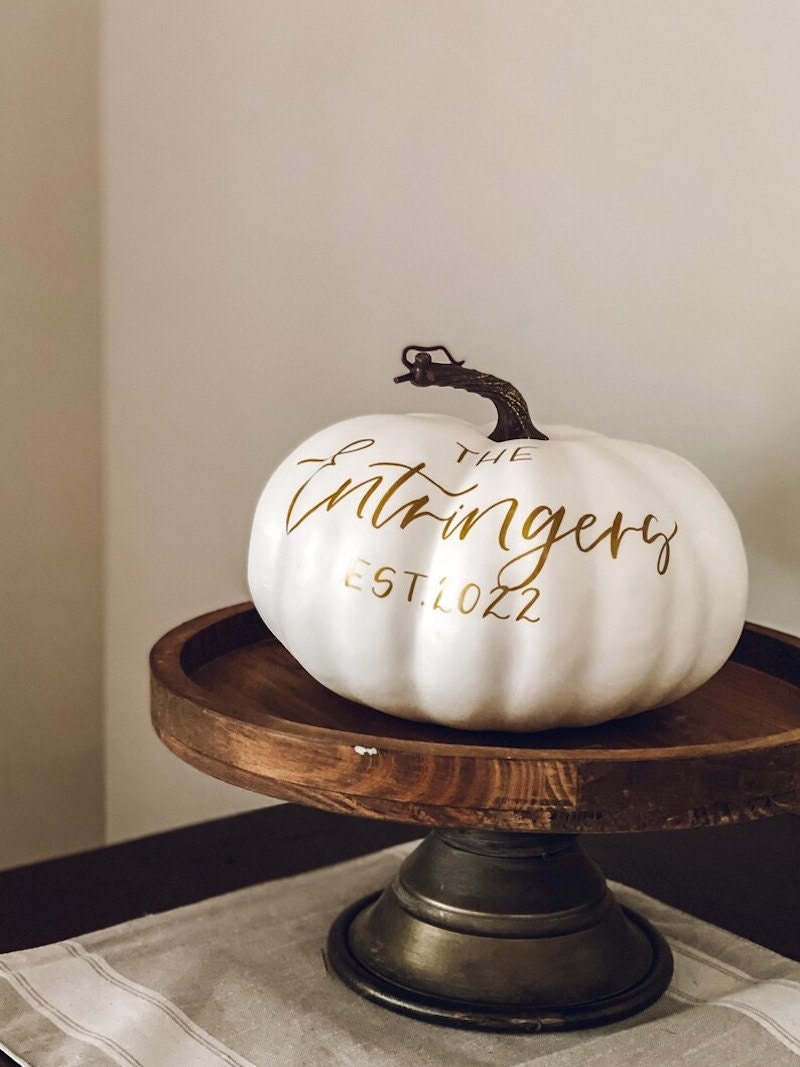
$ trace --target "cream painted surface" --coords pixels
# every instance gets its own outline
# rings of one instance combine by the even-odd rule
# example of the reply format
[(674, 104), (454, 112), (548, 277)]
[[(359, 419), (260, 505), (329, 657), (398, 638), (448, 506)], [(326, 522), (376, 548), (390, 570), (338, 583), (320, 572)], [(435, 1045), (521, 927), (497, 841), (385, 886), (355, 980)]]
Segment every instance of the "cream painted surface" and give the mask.
[(800, 380), (800, 6), (790, 0), (674, 0), (539, 2), (532, 0), (109, 0), (105, 7), (103, 80), (107, 350), (107, 738), (108, 834), (116, 839), (263, 803), (187, 769), (158, 745), (148, 723), (146, 651), (162, 632), (190, 615), (246, 597), (245, 564), (251, 514), (268, 473), (299, 440), (324, 424), (365, 411), (441, 410), (482, 420), (491, 414), (473, 397), (433, 395), (391, 384), (404, 343), (446, 343), (458, 357), (511, 379), (527, 394), (536, 421), (570, 423), (656, 444), (684, 454), (716, 483), (740, 521), (752, 568), (749, 618), (800, 633), (800, 500), (796, 466)]
[(74, 0), (69, 4), (29, 0), (0, 4), (0, 302), (2, 384), (0, 402), (0, 868), (100, 844), (103, 832), (102, 651), (101, 391), (97, 86), (98, 4)]

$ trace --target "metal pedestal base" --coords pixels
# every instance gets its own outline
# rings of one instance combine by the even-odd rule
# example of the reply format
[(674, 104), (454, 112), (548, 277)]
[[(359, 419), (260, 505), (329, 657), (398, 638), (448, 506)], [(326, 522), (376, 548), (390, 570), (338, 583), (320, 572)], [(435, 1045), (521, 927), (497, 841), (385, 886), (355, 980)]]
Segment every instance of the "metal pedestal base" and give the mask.
[(490, 1030), (527, 1031), (575, 1029), (605, 1024), (633, 1015), (655, 1001), (665, 991), (672, 974), (672, 956), (665, 941), (644, 918), (619, 906), (596, 865), (590, 861), (574, 835), (529, 834), (467, 830), (435, 830), (406, 860), (386, 891), (353, 904), (334, 923), (328, 941), (329, 963), (342, 980), (362, 996), (401, 1013), (447, 1025)]

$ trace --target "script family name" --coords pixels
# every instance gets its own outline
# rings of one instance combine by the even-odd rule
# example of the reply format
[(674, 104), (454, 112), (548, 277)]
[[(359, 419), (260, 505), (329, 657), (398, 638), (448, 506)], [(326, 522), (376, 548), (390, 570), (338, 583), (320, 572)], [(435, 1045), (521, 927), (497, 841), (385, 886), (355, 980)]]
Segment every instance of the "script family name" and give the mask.
[[(328, 457), (301, 459), (298, 465), (313, 465), (313, 472), (297, 488), (287, 508), (285, 528), (289, 535), (312, 519), (338, 509), (347, 509), (352, 516), (376, 529), (393, 528), (403, 530), (415, 523), (429, 524), (440, 539), (466, 541), (478, 528), (491, 530), (499, 549), (507, 556), (497, 570), (496, 589), (521, 590), (531, 586), (543, 571), (557, 546), (571, 545), (583, 554), (605, 549), (615, 561), (624, 545), (633, 539), (652, 547), (655, 570), (664, 576), (670, 564), (672, 543), (678, 531), (677, 523), (666, 529), (652, 512), (631, 520), (619, 509), (612, 515), (600, 516), (590, 511), (569, 516), (564, 505), (556, 502), (524, 501), (515, 496), (505, 496), (486, 504), (477, 503), (478, 480), (462, 488), (450, 488), (429, 474), (425, 460), (412, 464), (390, 460), (359, 457), (359, 472), (354, 476), (346, 472), (349, 460), (376, 447), (375, 438), (359, 438), (344, 445)], [(454, 464), (498, 462), (503, 450), (490, 460), (455, 441)], [(511, 450), (504, 459), (509, 462), (532, 459), (527, 445)]]

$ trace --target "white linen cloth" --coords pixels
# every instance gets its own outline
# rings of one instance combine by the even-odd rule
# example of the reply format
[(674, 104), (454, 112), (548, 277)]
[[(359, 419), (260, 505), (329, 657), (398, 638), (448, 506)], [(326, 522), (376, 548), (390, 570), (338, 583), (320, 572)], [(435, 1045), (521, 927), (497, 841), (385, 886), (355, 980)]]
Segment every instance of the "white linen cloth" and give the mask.
[(452, 1029), (400, 1016), (362, 999), (326, 971), (323, 950), (329, 925), (344, 906), (387, 883), (411, 846), (404, 845), (335, 866), (246, 889), (49, 946), (0, 955), (0, 1047), (23, 1067), (98, 1067), (116, 1063), (128, 1067), (319, 1067), (504, 1067), (643, 1064), (757, 1067), (796, 1064), (800, 1055), (800, 965), (613, 882), (616, 897), (650, 919), (670, 941), (675, 957), (675, 979), (661, 1001), (629, 1020), (601, 1028), (567, 1033), (495, 1034)]

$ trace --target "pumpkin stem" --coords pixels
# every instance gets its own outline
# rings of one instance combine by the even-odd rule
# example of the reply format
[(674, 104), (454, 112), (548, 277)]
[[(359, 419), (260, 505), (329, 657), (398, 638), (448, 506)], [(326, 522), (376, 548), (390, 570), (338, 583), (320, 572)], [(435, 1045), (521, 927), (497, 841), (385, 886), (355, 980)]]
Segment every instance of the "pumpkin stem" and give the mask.
[[(444, 346), (427, 347), (412, 345), (403, 349), (402, 362), (409, 369), (409, 373), (393, 378), (396, 383), (409, 381), (416, 386), (425, 387), (433, 385), (450, 387), (476, 393), (492, 401), (496, 409), (498, 422), (489, 439), (497, 442), (518, 439), (548, 440), (547, 436), (537, 429), (532, 422), (526, 402), (518, 390), (508, 382), (493, 375), (464, 367), (464, 361), (457, 361)], [(449, 362), (434, 362), (431, 356), (432, 352), (443, 352)], [(409, 353), (415, 353), (413, 361), (409, 358)]]

